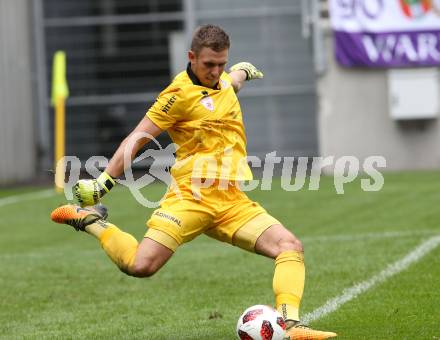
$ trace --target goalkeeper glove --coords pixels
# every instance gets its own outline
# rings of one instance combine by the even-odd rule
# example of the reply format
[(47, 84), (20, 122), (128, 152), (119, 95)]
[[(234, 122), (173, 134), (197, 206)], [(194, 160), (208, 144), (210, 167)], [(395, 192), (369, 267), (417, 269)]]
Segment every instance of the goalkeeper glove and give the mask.
[(245, 72), (246, 74), (246, 81), (263, 78), (264, 74), (253, 65), (251, 63), (245, 62), (240, 62), (230, 67), (229, 71), (231, 72), (234, 71), (241, 70)]
[(104, 171), (97, 179), (89, 180), (79, 180), (73, 188), (76, 197), (81, 207), (88, 206), (92, 206), (98, 203), (103, 196), (112, 189), (115, 183), (114, 179)]

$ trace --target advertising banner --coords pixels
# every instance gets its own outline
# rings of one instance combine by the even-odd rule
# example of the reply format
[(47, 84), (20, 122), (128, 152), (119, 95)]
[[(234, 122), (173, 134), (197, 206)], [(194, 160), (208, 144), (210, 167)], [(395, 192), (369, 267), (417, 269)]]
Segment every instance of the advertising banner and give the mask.
[(331, 22), (334, 33), (335, 51), (337, 61), (342, 65), (348, 67), (353, 67), (357, 66), (390, 68), (397, 67), (419, 67), (440, 65), (440, 0), (330, 0), (330, 8)]

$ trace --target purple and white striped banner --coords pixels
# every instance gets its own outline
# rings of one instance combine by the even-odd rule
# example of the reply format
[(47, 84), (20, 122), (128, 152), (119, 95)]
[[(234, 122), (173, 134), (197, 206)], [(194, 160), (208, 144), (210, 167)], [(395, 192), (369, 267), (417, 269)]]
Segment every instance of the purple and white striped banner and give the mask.
[(337, 61), (342, 65), (348, 67), (354, 67), (358, 66), (390, 68), (395, 67), (419, 67), (440, 65), (440, 0), (330, 0), (330, 10), (332, 26), (334, 33), (335, 52)]

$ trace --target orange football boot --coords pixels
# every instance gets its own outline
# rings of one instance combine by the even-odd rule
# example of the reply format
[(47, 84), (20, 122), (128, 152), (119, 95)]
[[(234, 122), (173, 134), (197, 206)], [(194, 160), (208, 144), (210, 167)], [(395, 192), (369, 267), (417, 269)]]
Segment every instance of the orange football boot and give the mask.
[(92, 207), (82, 208), (80, 206), (69, 204), (58, 207), (52, 211), (51, 216), (52, 221), (59, 223), (71, 225), (73, 227), (77, 230), (85, 231), (85, 227), (99, 220), (107, 218), (108, 215), (106, 207), (100, 204)]
[(324, 339), (333, 338), (337, 336), (337, 334), (333, 332), (314, 330), (307, 326), (302, 324), (298, 321), (286, 320), (286, 331), (284, 340), (320, 340)]

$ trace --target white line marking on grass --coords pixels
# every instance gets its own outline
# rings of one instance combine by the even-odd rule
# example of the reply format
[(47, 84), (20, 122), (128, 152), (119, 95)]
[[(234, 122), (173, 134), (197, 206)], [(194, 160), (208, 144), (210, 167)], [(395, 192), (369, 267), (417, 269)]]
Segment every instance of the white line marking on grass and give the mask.
[(418, 261), (437, 247), (440, 243), (440, 235), (430, 238), (417, 247), (403, 258), (387, 266), (387, 268), (371, 278), (344, 290), (342, 294), (327, 301), (324, 305), (305, 315), (303, 319), (305, 323), (308, 323), (314, 321), (335, 311), (344, 304), (354, 299), (359, 295), (365, 292), (376, 285), (384, 282), (391, 277), (401, 272), (406, 269), (412, 264)]
[(10, 196), (2, 198), (0, 198), (0, 207), (1, 207), (12, 204), (19, 203), (26, 201), (34, 200), (38, 199), (51, 197), (56, 195), (54, 189), (50, 189), (46, 190), (35, 192)]
[[(343, 242), (349, 242), (355, 240), (365, 240), (371, 238), (380, 238), (389, 237), (400, 238), (412, 236), (418, 236), (438, 234), (438, 230), (421, 229), (423, 230), (412, 231), (373, 233), (366, 233), (355, 235), (345, 235), (321, 236), (305, 237), (301, 240), (314, 241), (319, 240), (323, 241), (336, 240)], [(59, 251), (59, 246), (52, 246), (54, 247), (43, 248), (36, 252), (31, 252), (27, 253), (23, 252), (17, 253), (8, 253), (0, 254), (0, 259), (20, 257), (24, 257), (53, 256), (52, 251)], [(209, 243), (205, 243), (203, 244), (199, 244), (198, 247), (205, 247), (212, 250), (213, 244)], [(91, 250), (83, 250), (80, 252), (100, 253), (101, 249)], [(219, 249), (225, 249), (225, 251), (230, 251), (219, 243), (218, 244)], [(77, 248), (68, 249), (63, 245), (64, 249), (77, 251)]]
[(380, 239), (384, 238), (407, 237), (421, 235), (434, 235), (438, 234), (438, 230), (428, 229), (420, 229), (416, 230), (393, 231), (377, 232), (368, 233), (348, 234), (344, 234), (316, 236), (307, 236), (299, 238), (304, 242), (329, 241), (351, 241), (373, 239), (379, 238)]

